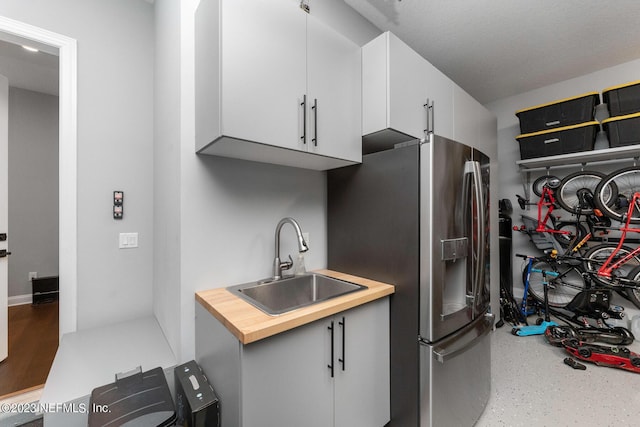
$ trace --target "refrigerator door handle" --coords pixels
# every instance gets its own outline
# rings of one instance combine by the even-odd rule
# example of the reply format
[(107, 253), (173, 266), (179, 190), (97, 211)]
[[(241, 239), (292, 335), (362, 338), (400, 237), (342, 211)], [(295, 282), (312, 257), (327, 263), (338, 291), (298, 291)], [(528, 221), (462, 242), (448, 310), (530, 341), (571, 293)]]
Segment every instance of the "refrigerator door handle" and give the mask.
[(493, 324), (495, 315), (491, 313), (486, 313), (482, 322), (478, 325), (478, 329), (482, 328), (473, 339), (461, 344), (460, 346), (451, 345), (446, 348), (437, 348), (432, 351), (436, 360), (441, 363), (445, 363), (479, 343), (482, 338), (490, 332)]
[(474, 248), (474, 252), (472, 258), (472, 271), (473, 277), (471, 298), (474, 305), (479, 297), (479, 290), (483, 288), (481, 285), (484, 272), (485, 257), (484, 246), (485, 246), (484, 219), (486, 214), (484, 196), (482, 189), (482, 180), (480, 167), (480, 163), (476, 161), (469, 161), (467, 164), (467, 170), (470, 170), (473, 177), (472, 183), (475, 199), (475, 212), (476, 216), (475, 227), (476, 244)]

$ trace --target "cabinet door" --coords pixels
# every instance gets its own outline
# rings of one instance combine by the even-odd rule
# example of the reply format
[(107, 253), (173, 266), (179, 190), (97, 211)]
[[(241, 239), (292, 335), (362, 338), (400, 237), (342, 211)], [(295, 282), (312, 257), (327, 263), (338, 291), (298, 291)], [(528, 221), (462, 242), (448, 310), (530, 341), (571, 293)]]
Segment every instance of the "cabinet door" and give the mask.
[[(335, 316), (333, 322), (337, 325), (336, 336), (338, 352), (335, 359), (343, 359), (343, 363), (337, 363), (335, 387), (335, 427), (376, 427), (385, 425), (390, 419), (389, 313), (388, 297), (364, 305)], [(345, 333), (344, 348), (342, 344), (342, 333)]]
[(431, 64), (425, 61), (424, 70), (424, 80), (426, 96), (433, 105), (433, 109), (432, 118), (433, 122), (432, 127), (435, 134), (454, 140), (454, 96), (453, 89), (455, 85), (449, 78)]
[(426, 127), (426, 110), (424, 105), (428, 96), (425, 75), (428, 70), (428, 62), (392, 33), (388, 33), (388, 90), (387, 94), (388, 100), (388, 126), (414, 138), (423, 138)]
[(307, 92), (308, 96), (307, 141), (308, 150), (313, 153), (360, 162), (362, 150), (361, 145), (361, 58), (359, 46), (319, 21), (311, 15), (307, 16)]
[(327, 328), (331, 321), (318, 321), (242, 347), (242, 427), (273, 427), (294, 426), (325, 427), (333, 425), (333, 383), (328, 366), (330, 359), (330, 332)]
[(300, 10), (297, 0), (222, 0), (220, 21), (222, 26), (221, 39), (221, 134), (236, 138), (289, 148), (298, 149), (301, 127), (302, 108), (300, 104), (306, 89), (306, 14)]
[(461, 88), (456, 85), (453, 92), (454, 112), (454, 139), (460, 142), (477, 148), (478, 131), (481, 118), (478, 111), (484, 108), (481, 105)]
[(497, 157), (497, 118), (491, 111), (480, 105), (478, 116), (479, 117), (478, 130), (478, 145), (474, 147), (488, 155), (495, 161)]
[(465, 144), (478, 149), (488, 155), (495, 153), (495, 149), (497, 138), (497, 121), (495, 115), (488, 110), (481, 104), (473, 98), (461, 88), (456, 85), (454, 88), (454, 139)]
[(387, 128), (392, 129), (406, 136), (405, 141), (412, 138), (423, 139), (427, 125), (427, 114), (426, 105), (427, 99), (434, 104), (434, 121), (433, 128), (436, 134), (449, 138), (453, 137), (453, 82), (421, 56), (393, 34), (388, 32), (375, 39), (363, 47), (363, 135), (370, 135)]

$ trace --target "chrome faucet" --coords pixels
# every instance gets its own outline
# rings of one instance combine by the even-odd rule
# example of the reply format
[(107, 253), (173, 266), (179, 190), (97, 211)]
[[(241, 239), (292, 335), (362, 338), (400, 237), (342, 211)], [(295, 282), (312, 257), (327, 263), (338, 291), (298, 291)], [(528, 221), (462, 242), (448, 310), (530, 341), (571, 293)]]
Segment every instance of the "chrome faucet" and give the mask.
[(275, 257), (273, 265), (273, 279), (278, 280), (282, 278), (282, 270), (286, 270), (292, 268), (293, 262), (289, 254), (289, 261), (280, 261), (280, 233), (284, 224), (288, 223), (292, 225), (296, 233), (298, 244), (299, 252), (306, 252), (309, 248), (303, 237), (301, 229), (297, 221), (287, 216), (278, 222), (275, 232)]

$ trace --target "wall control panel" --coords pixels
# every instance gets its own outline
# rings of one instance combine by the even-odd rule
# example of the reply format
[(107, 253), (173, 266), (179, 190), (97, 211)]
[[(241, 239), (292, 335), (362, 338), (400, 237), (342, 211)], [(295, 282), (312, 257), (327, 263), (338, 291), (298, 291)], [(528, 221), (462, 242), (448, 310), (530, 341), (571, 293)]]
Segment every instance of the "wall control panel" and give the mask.
[(124, 191), (113, 191), (113, 219), (123, 219), (123, 213)]

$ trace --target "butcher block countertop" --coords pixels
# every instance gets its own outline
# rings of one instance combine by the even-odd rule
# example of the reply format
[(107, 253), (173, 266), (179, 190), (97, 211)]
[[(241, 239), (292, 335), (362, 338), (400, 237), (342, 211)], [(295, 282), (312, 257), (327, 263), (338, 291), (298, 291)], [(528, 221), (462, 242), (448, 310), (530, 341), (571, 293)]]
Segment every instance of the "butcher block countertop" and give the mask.
[(351, 293), (275, 316), (270, 316), (244, 300), (232, 294), (225, 288), (219, 288), (196, 292), (195, 297), (200, 304), (219, 321), (243, 344), (248, 344), (311, 322), (318, 320), (394, 293), (394, 286), (380, 282), (330, 270), (316, 270), (315, 273), (366, 286), (368, 289)]

